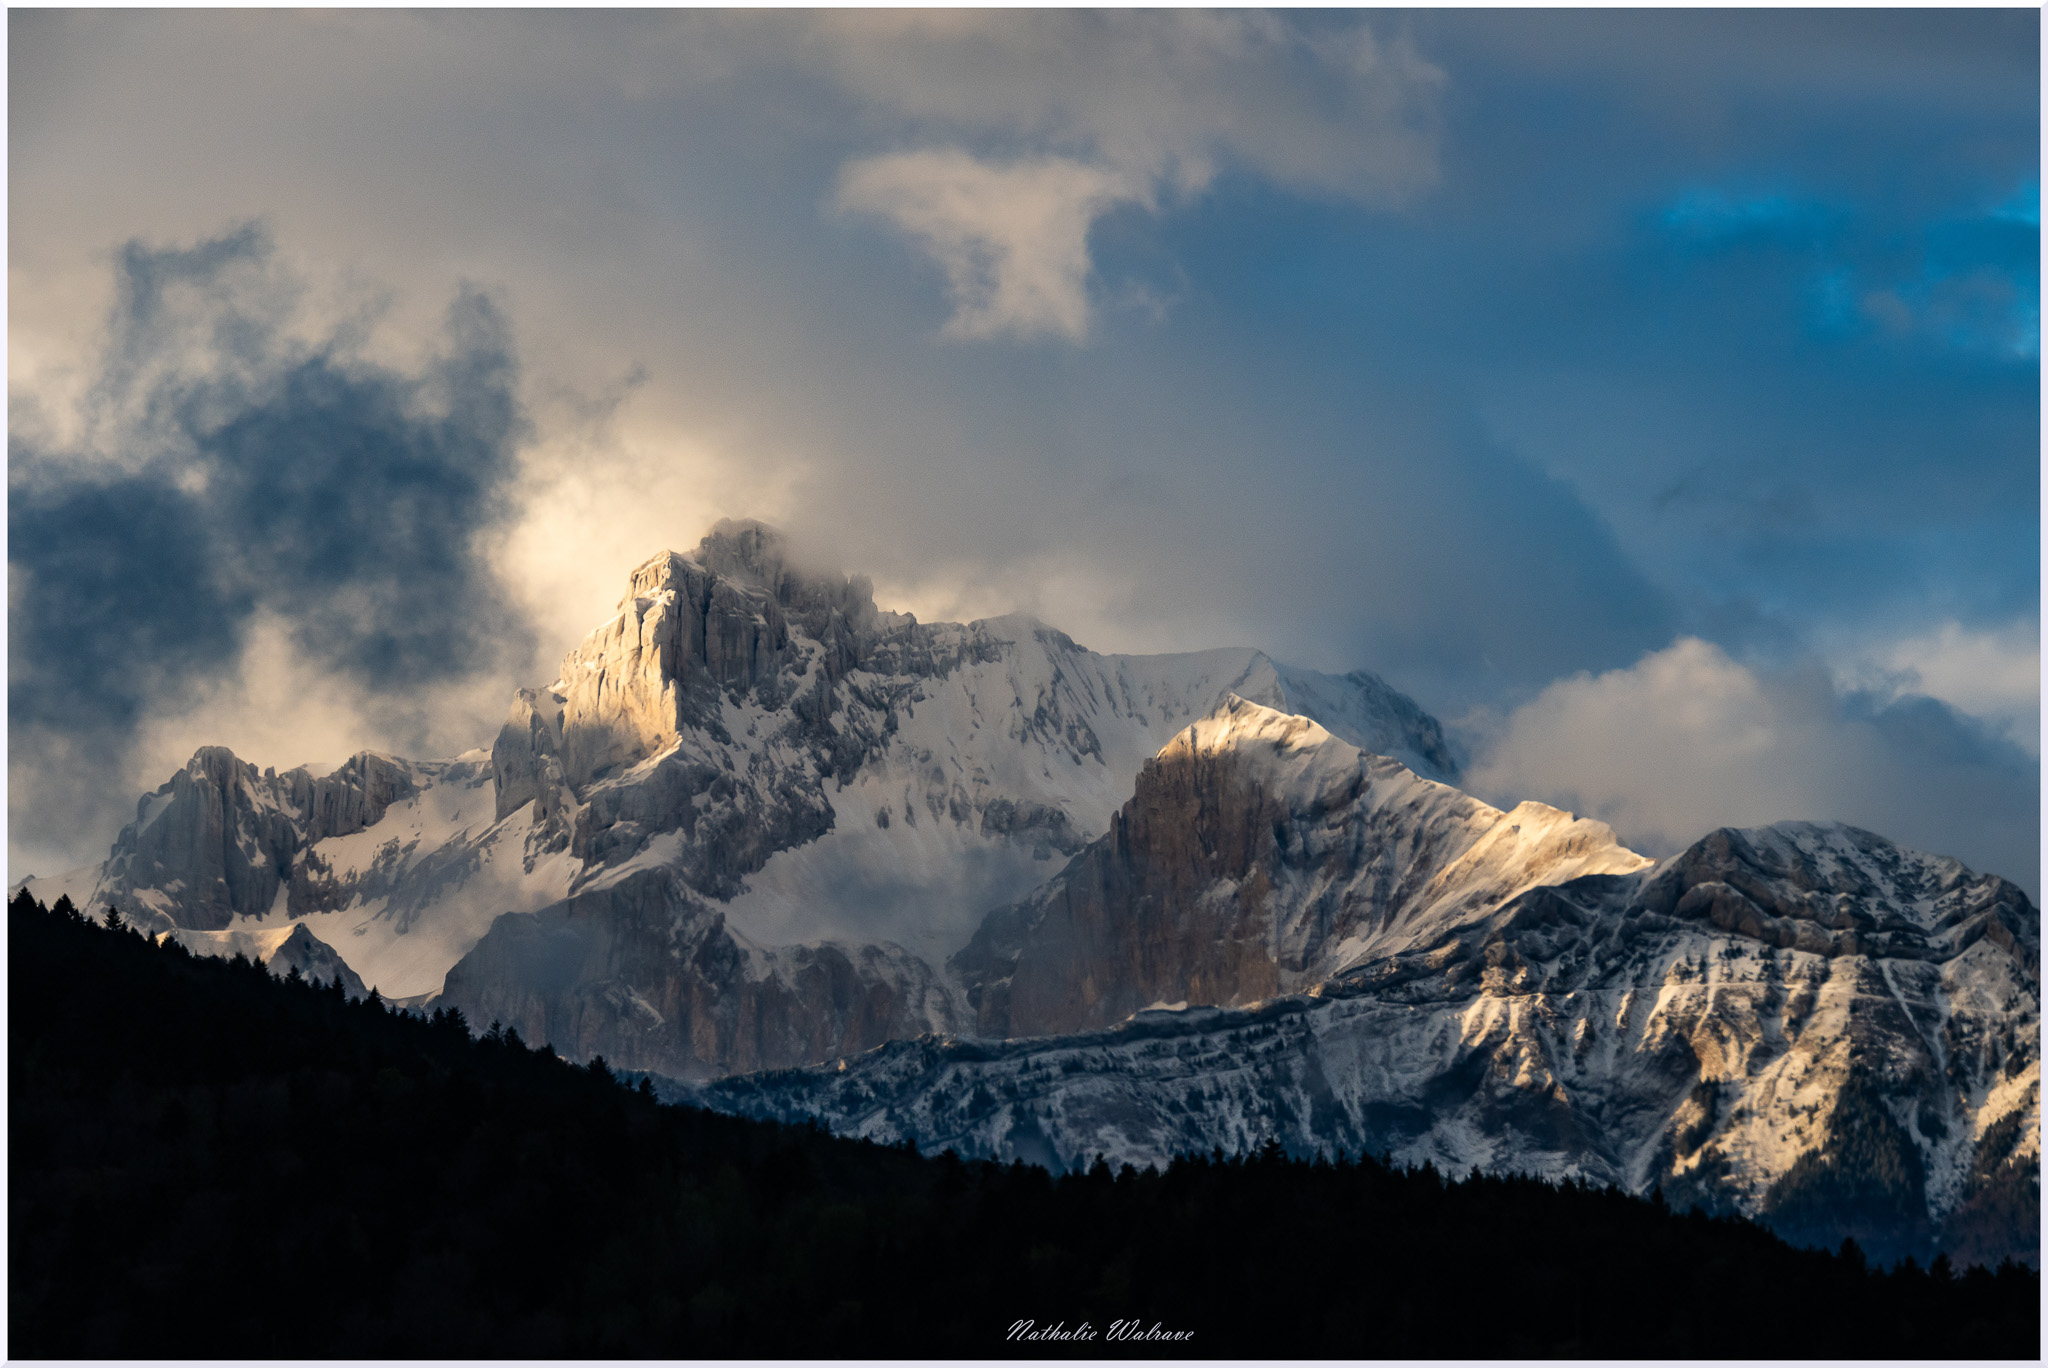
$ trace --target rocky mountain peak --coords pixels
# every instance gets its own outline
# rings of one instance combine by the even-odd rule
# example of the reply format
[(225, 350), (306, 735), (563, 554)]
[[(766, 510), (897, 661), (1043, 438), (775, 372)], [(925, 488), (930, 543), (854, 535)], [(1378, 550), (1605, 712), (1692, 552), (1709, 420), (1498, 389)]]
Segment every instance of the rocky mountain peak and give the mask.
[[(567, 655), (553, 684), (521, 691), (492, 752), (410, 763), (366, 752), (339, 766), (266, 772), (209, 746), (142, 803), (105, 864), (32, 891), (105, 905), (204, 954), (241, 953), (409, 998), (429, 995), (571, 1054), (690, 1078), (847, 1059), (798, 1090), (836, 1127), (1063, 1163), (1102, 1152), (1147, 1163), (1184, 1148), (1339, 1145), (1449, 1163), (1586, 1175), (1772, 1219), (1837, 1244), (1835, 1173), (1874, 1176), (1922, 1249), (1930, 1229), (1999, 1249), (2038, 1172), (2038, 911), (2011, 883), (1834, 823), (1717, 831), (1664, 862), (1623, 849), (1607, 826), (1534, 802), (1503, 811), (1454, 788), (1460, 760), (1433, 717), (1377, 676), (1303, 671), (1245, 647), (1156, 656), (1098, 655), (1025, 614), (934, 625), (876, 610), (868, 581), (799, 566), (772, 527), (723, 522), (689, 552), (664, 551), (635, 568), (617, 612)], [(1026, 1041), (882, 1045), (949, 1031)], [(936, 1069), (889, 1080), (913, 1056)]]
[(754, 519), (722, 519), (701, 539), (694, 559), (713, 574), (773, 589), (785, 572), (788, 558), (788, 542), (786, 536), (774, 527)]
[(755, 520), (723, 519), (700, 541), (694, 556), (695, 563), (721, 581), (759, 591), (790, 614), (797, 630), (822, 641), (837, 627), (870, 634), (878, 619), (871, 581), (863, 576), (847, 576), (810, 566), (793, 557), (787, 537), (776, 528)]
[(1255, 772), (1266, 788), (1303, 801), (1315, 801), (1321, 789), (1334, 783), (1355, 795), (1355, 779), (1366, 752), (1332, 735), (1325, 727), (1307, 717), (1286, 713), (1231, 693), (1211, 712), (1175, 735), (1148, 766), (1168, 766), (1200, 759), (1214, 760), (1225, 756)]
[(1289, 714), (1232, 693), (1228, 694), (1213, 711), (1184, 730), (1170, 742), (1167, 750), (1208, 751), (1245, 749), (1257, 745), (1267, 746), (1279, 753), (1313, 751), (1336, 738), (1311, 718)]
[(1952, 858), (1906, 850), (1871, 832), (1841, 823), (1783, 822), (1761, 828), (1719, 828), (1660, 865), (1645, 881), (1637, 902), (1644, 911), (1681, 922), (1705, 922), (1723, 933), (1820, 956), (1871, 955), (1920, 961), (1947, 959), (1983, 939), (2006, 952), (2029, 982), (2038, 982), (2038, 913), (2020, 888), (1999, 876), (1975, 873)]
[(1140, 770), (1133, 794), (1103, 836), (1024, 901), (991, 913), (968, 946), (948, 963), (965, 988), (981, 1034), (996, 1036), (1059, 1034), (1105, 1027), (1155, 1002), (1238, 1005), (1309, 988), (1354, 962), (1418, 944), (1431, 944), (1526, 890), (1591, 874), (1631, 874), (1652, 862), (1618, 845), (1609, 827), (1531, 802), (1506, 813), (1340, 738), (1318, 723), (1232, 694), (1176, 735)]
[(419, 779), (409, 763), (365, 750), (317, 776), (309, 767), (261, 771), (223, 746), (204, 746), (166, 783), (138, 801), (137, 818), (118, 835), (93, 896), (152, 928), (218, 929), (230, 925), (236, 916), (258, 916), (271, 909), (283, 888), (294, 906), (308, 905), (318, 897), (319, 867), (304, 855), (317, 842), (362, 831), (380, 821), (390, 807), (415, 793)]

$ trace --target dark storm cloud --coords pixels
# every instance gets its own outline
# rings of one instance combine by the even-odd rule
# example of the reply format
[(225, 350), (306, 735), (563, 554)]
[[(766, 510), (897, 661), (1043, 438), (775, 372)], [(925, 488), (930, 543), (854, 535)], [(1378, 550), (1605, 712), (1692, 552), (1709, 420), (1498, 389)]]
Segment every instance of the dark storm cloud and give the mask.
[(17, 735), (38, 733), (71, 763), (114, 764), (147, 715), (180, 707), (196, 689), (233, 674), (252, 617), (265, 610), (283, 617), (306, 660), (376, 698), (488, 669), (526, 648), (526, 630), (482, 558), (477, 536), (502, 521), (525, 425), (513, 390), (518, 374), (507, 327), (489, 298), (465, 288), (448, 309), (442, 353), (410, 374), (362, 358), (360, 318), (308, 340), (288, 328), (302, 290), (253, 226), (181, 250), (127, 245), (117, 256), (118, 288), (84, 452), (16, 439), (9, 454), (10, 722)]

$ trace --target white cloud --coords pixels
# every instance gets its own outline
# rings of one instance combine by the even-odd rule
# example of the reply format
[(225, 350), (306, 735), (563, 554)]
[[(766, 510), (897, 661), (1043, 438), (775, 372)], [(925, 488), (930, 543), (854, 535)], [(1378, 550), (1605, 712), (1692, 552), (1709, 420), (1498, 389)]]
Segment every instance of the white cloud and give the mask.
[(1951, 619), (1928, 632), (1867, 648), (1852, 665), (1838, 671), (1846, 685), (1894, 698), (1915, 694), (1931, 696), (1981, 720), (2036, 758), (2040, 755), (2040, 638), (2038, 618), (2024, 618), (1999, 629), (1972, 630)]
[(1143, 200), (1145, 191), (1118, 174), (1067, 158), (1045, 157), (1003, 165), (981, 161), (960, 150), (932, 150), (868, 158), (847, 165), (840, 181), (836, 203), (845, 210), (878, 214), (892, 220), (929, 253), (945, 272), (955, 311), (944, 330), (948, 337), (974, 339), (1009, 333), (1020, 337), (1053, 336), (1082, 341), (1089, 326), (1087, 233), (1096, 216), (1114, 203)]
[(1050, 335), (1081, 341), (1089, 324), (1087, 231), (1101, 214), (1118, 203), (1153, 207), (1202, 192), (1223, 167), (1237, 168), (1293, 190), (1384, 206), (1399, 203), (1434, 183), (1437, 174), (1435, 101), (1444, 76), (1403, 42), (1383, 43), (1364, 24), (1303, 26), (1262, 14), (1011, 14), (818, 15), (804, 30), (810, 53), (847, 91), (913, 130), (927, 148), (855, 159), (843, 171), (836, 203), (889, 218), (930, 253), (946, 274), (956, 310), (945, 332), (955, 338)]
[(1902, 697), (1881, 705), (1868, 695), (1842, 694), (1819, 666), (1778, 672), (1754, 671), (1705, 640), (1683, 638), (1628, 668), (1561, 679), (1493, 726), (1467, 776), (1471, 788), (1496, 801), (1534, 797), (1609, 822), (1626, 842), (1652, 853), (1672, 853), (1715, 827), (1758, 825), (1781, 820), (1837, 820), (1868, 828), (1910, 847), (1946, 854), (2038, 890), (2038, 771), (2015, 748), (1984, 735), (1945, 706), (1925, 697)]

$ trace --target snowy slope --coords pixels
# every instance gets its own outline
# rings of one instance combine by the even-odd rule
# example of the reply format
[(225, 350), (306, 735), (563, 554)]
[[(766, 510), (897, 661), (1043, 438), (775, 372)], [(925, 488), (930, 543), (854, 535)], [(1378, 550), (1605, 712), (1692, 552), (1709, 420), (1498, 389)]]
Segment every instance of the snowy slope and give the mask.
[(2039, 1154), (2038, 912), (2014, 886), (1844, 827), (1795, 825), (1713, 835), (1654, 868), (1595, 823), (1531, 802), (1503, 812), (1456, 790), (1457, 761), (1433, 719), (1372, 675), (1320, 676), (1241, 648), (1155, 657), (1097, 655), (1027, 616), (930, 625), (875, 607), (867, 582), (793, 569), (769, 528), (723, 523), (690, 554), (663, 553), (637, 568), (617, 612), (568, 655), (551, 685), (518, 691), (492, 747), (436, 762), (375, 755), (274, 773), (210, 746), (148, 796), (99, 868), (27, 884), (36, 897), (103, 905), (204, 952), (311, 956), (324, 945), (388, 998), (444, 1000), (570, 1054), (693, 1080), (835, 1060), (830, 1068), (736, 1078), (702, 1095), (714, 1104), (983, 1153), (1067, 1162), (1098, 1151), (1137, 1162), (1219, 1144), (1369, 1147), (1442, 1162), (1585, 1174), (1731, 1209), (1810, 1219), (1812, 1156), (1840, 1152), (1850, 1132), (1891, 1148), (1934, 1224), (1974, 1213), (1995, 1244), (2017, 1164)]
[[(1143, 1011), (1109, 1029), (1003, 1042), (939, 1036), (894, 1043), (819, 1067), (739, 1077), (670, 1095), (746, 1115), (820, 1121), (839, 1133), (1071, 1168), (1101, 1154), (1140, 1166), (1213, 1145), (1240, 1152), (1276, 1138), (1295, 1151), (1391, 1151), (1398, 1160), (1593, 1179), (1751, 1215), (1782, 1214), (1786, 1174), (1808, 1152), (1831, 1153), (1850, 1076), (1874, 1088), (1923, 1179), (1912, 1195), (1938, 1233), (1966, 1197), (1973, 1163), (2039, 1161), (2038, 915), (2016, 887), (1842, 826), (1788, 824), (1754, 831), (1718, 832), (1672, 860), (1631, 874), (1590, 876), (1535, 890), (1305, 993), (1245, 1008)], [(2001, 1155), (1980, 1150), (2001, 1119), (2019, 1126)], [(1896, 1232), (1895, 1253), (1927, 1250), (1908, 1232)], [(2006, 1232), (2007, 1248), (2025, 1251), (2026, 1232)]]
[(280, 774), (259, 771), (220, 748), (207, 748), (166, 785), (138, 802), (138, 819), (121, 833), (107, 862), (93, 870), (25, 883), (31, 894), (49, 903), (64, 894), (86, 909), (112, 905), (155, 934), (176, 929), (189, 948), (202, 949), (192, 933), (221, 931), (280, 937), (299, 925), (333, 948), (353, 973), (391, 999), (438, 992), (445, 973), (504, 911), (540, 907), (565, 895), (573, 872), (566, 856), (525, 868), (519, 835), (493, 819), (491, 773), (482, 751), (447, 761), (408, 761), (365, 753), (340, 766), (307, 766)]
[[(1371, 676), (1336, 678), (1278, 666), (1259, 652), (1239, 649), (1151, 657), (1095, 655), (1028, 617), (969, 623), (970, 636), (987, 655), (915, 690), (898, 712), (897, 731), (845, 786), (831, 791), (832, 829), (817, 839), (773, 855), (726, 908), (732, 926), (767, 944), (835, 937), (897, 941), (942, 961), (963, 947), (989, 909), (1029, 893), (1081, 845), (1108, 830), (1110, 817), (1129, 796), (1138, 771), (1179, 731), (1232, 695), (1301, 698), (1304, 711), (1356, 745), (1379, 748), (1430, 774), (1455, 773), (1455, 765), (1433, 722)], [(1057, 813), (1057, 825), (1015, 828), (1017, 810)]]

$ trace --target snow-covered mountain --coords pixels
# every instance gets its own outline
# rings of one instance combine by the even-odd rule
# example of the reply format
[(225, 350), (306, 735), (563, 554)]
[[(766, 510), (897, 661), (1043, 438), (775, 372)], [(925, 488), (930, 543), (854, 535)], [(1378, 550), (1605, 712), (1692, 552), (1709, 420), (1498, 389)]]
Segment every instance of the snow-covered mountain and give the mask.
[(447, 970), (506, 910), (538, 908), (565, 896), (575, 870), (566, 854), (528, 866), (520, 834), (494, 817), (491, 767), (482, 750), (446, 761), (411, 761), (365, 752), (339, 766), (260, 771), (222, 747), (206, 747), (159, 789), (138, 801), (137, 820), (123, 829), (105, 863), (55, 878), (27, 880), (28, 891), (47, 902), (65, 894), (86, 909), (115, 908), (156, 935), (174, 931), (195, 951), (217, 942), (182, 933), (234, 931), (266, 936), (303, 926), (387, 998), (417, 998), (439, 992)]
[[(965, 1024), (942, 964), (969, 942), (986, 910), (1021, 898), (1106, 827), (1144, 764), (1180, 729), (1234, 694), (1314, 717), (1334, 734), (1443, 779), (1458, 767), (1436, 721), (1370, 673), (1331, 676), (1285, 666), (1247, 648), (1161, 656), (1100, 656), (1027, 616), (933, 625), (875, 608), (867, 581), (794, 569), (779, 538), (759, 523), (721, 523), (690, 556), (664, 552), (636, 569), (617, 613), (567, 656), (553, 685), (520, 691), (492, 748), (437, 762), (361, 754), (339, 768), (264, 772), (212, 747), (142, 802), (103, 866), (29, 883), (35, 896), (117, 908), (155, 930), (308, 927), (388, 998), (441, 994), (481, 1022), (497, 1017), (565, 1050), (686, 1075), (813, 1060), (908, 1033)], [(516, 943), (545, 931), (555, 946), (542, 972)], [(603, 923), (602, 947), (572, 956), (560, 928), (582, 934)]]
[[(820, 1121), (836, 1132), (1062, 1167), (1104, 1157), (1143, 1166), (1191, 1150), (1245, 1151), (1275, 1138), (1296, 1152), (1345, 1148), (1447, 1167), (1579, 1176), (1769, 1220), (1788, 1235), (1831, 1245), (1850, 1234), (1881, 1258), (1945, 1248), (1990, 1263), (2010, 1253), (2038, 1260), (2039, 1052), (2038, 914), (2015, 886), (1845, 826), (1790, 824), (1750, 831), (1721, 830), (1663, 863), (1524, 889), (1498, 902), (1433, 899), (1440, 874), (1416, 873), (1421, 896), (1395, 906), (1346, 945), (1334, 973), (1303, 991), (1232, 1009), (1174, 1003), (1138, 1012), (1106, 1028), (1021, 1040), (927, 1036), (807, 1069), (740, 1076), (671, 1094), (742, 1115)], [(1156, 852), (1133, 821), (1069, 866), (1068, 883), (1112, 860), (1133, 864)], [(1173, 904), (1185, 910), (1235, 902), (1232, 876), (1216, 873), (1211, 891)], [(1619, 863), (1611, 848), (1589, 843), (1574, 859)], [(1299, 893), (1267, 897), (1273, 907), (1308, 906)], [(1267, 857), (1290, 862), (1276, 832)]]
[(210, 747), (147, 797), (102, 866), (28, 884), (33, 896), (107, 906), (194, 949), (353, 974), (388, 998), (451, 1006), (571, 1055), (653, 1073), (704, 1104), (980, 1154), (1067, 1164), (1099, 1153), (1138, 1164), (1217, 1145), (1390, 1150), (1403, 1158), (1591, 1177), (1759, 1215), (1818, 1240), (1852, 1232), (1870, 1248), (2027, 1252), (2039, 1155), (2039, 913), (2015, 885), (1841, 826), (1719, 831), (1663, 863), (1624, 850), (1607, 827), (1534, 803), (1502, 812), (1457, 790), (1458, 762), (1434, 719), (1373, 675), (1321, 676), (1243, 649), (1156, 656), (1099, 655), (1026, 616), (929, 625), (876, 607), (867, 581), (798, 568), (769, 528), (725, 522), (688, 555), (666, 552), (637, 568), (616, 614), (569, 654), (551, 685), (519, 691), (492, 746), (434, 762), (374, 755), (277, 774)]
[(281, 977), (296, 969), (304, 977), (327, 985), (339, 980), (346, 995), (355, 998), (366, 997), (368, 990), (359, 977), (331, 947), (317, 938), (303, 922), (290, 926), (255, 930), (232, 929), (212, 930), (177, 929), (157, 934), (158, 942), (173, 940), (193, 954), (224, 958), (237, 955), (266, 966)]

